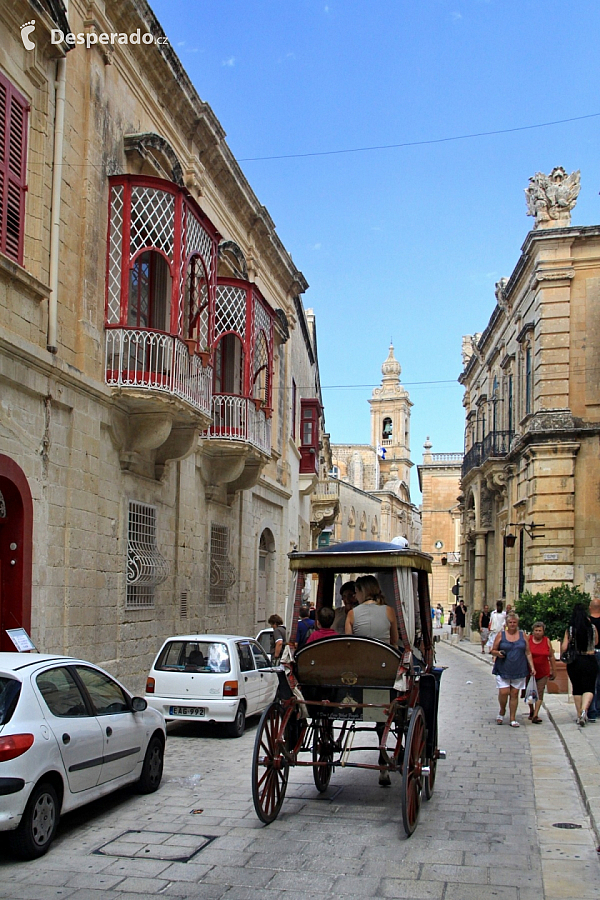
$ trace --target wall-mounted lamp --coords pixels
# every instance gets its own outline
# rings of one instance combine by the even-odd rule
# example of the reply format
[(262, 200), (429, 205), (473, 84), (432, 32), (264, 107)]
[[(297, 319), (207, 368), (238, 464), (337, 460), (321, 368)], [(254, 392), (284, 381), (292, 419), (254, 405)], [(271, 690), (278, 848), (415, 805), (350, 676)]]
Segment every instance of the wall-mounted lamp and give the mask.
[(508, 548), (514, 548), (516, 541), (516, 535), (512, 534), (506, 534), (504, 537), (504, 546)]
[(448, 559), (446, 555), (443, 555), (440, 561), (442, 566), (446, 566), (448, 562)]

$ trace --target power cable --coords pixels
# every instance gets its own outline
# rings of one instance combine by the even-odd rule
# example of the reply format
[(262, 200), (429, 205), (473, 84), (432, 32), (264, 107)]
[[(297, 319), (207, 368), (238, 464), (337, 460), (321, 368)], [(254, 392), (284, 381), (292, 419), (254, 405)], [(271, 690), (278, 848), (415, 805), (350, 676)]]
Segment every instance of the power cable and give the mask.
[(344, 154), (375, 151), (436, 144), (511, 133), (553, 126), (592, 118), (600, 116), (600, 112), (597, 113), (530, 125), (495, 130), (440, 138), (383, 145), (322, 151), (243, 158), (239, 158), (237, 162), (281, 160)]

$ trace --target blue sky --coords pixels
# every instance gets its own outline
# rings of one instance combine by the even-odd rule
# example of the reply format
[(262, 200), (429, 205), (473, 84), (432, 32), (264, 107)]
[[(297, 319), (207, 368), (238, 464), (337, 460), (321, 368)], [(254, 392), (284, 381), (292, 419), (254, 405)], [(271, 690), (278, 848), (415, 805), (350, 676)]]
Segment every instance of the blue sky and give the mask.
[[(414, 463), (421, 462), (423, 440), (430, 434), (434, 452), (462, 450), (464, 422), (460, 385), (462, 335), (483, 330), (494, 307), (494, 283), (511, 273), (533, 220), (526, 216), (524, 193), (530, 175), (562, 165), (569, 171), (581, 169), (581, 193), (571, 223), (589, 225), (600, 223), (600, 117), (505, 134), (401, 148), (290, 159), (254, 160), (250, 158), (308, 153), (420, 141), (515, 128), (600, 113), (599, 67), (600, 7), (596, 0), (395, 0), (150, 0), (151, 5), (203, 100), (209, 103), (226, 131), (227, 140), (261, 202), (268, 208), (281, 238), (310, 285), (303, 302), (315, 310), (326, 421), (333, 443), (370, 441), (369, 397), (392, 339), (412, 401), (411, 447)], [(420, 502), (415, 480), (412, 500)]]

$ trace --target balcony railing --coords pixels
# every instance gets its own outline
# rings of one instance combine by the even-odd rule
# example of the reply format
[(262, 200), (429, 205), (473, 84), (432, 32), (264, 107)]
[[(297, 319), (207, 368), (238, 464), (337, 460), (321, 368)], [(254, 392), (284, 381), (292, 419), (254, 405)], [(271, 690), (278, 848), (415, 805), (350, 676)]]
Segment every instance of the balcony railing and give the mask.
[(245, 442), (252, 444), (267, 455), (271, 454), (271, 421), (262, 409), (257, 409), (253, 400), (235, 395), (218, 394), (212, 397), (212, 425), (201, 437), (206, 438)]
[(339, 481), (335, 480), (319, 480), (311, 498), (313, 502), (318, 501), (336, 500), (339, 496)]
[(482, 441), (474, 444), (464, 456), (462, 467), (462, 478), (473, 468), (481, 465), (489, 458), (500, 458), (507, 455), (510, 449), (510, 445), (514, 436), (513, 432), (504, 432), (497, 431), (488, 433)]
[(199, 357), (190, 353), (184, 341), (175, 336), (148, 330), (113, 328), (106, 330), (106, 383), (112, 386), (127, 387), (150, 391), (158, 391), (177, 396), (188, 403), (196, 410), (210, 416), (212, 387), (212, 369), (203, 366)]
[(459, 452), (456, 453), (452, 452), (445, 453), (441, 452), (431, 454), (433, 463), (461, 463), (463, 459), (463, 454)]

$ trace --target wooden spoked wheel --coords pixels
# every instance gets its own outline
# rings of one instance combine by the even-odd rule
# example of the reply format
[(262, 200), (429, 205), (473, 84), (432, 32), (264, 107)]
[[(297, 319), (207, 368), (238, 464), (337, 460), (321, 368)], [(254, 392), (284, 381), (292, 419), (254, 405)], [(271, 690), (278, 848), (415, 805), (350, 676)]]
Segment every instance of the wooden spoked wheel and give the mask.
[(289, 769), (289, 764), (282, 752), (281, 731), (284, 715), (284, 711), (279, 703), (272, 703), (263, 713), (258, 728), (255, 741), (252, 766), (252, 791), (254, 806), (258, 816), (266, 825), (275, 820), (281, 808), (287, 788)]
[(425, 762), (426, 740), (426, 729), (424, 713), (420, 706), (415, 706), (410, 720), (406, 739), (402, 772), (402, 815), (404, 827), (407, 837), (411, 836), (417, 825), (420, 810), (424, 777), (422, 773), (422, 768)]
[(333, 726), (331, 722), (327, 720), (315, 720), (314, 724), (312, 753), (313, 755), (313, 762), (328, 763), (324, 765), (313, 766), (313, 776), (315, 785), (318, 791), (322, 793), (326, 790), (329, 784), (333, 770), (332, 764), (334, 747)]
[(435, 726), (434, 738), (432, 744), (432, 754), (431, 758), (428, 762), (430, 773), (424, 780), (424, 796), (427, 801), (431, 799), (434, 789), (437, 765), (438, 740), (437, 729), (437, 723)]

